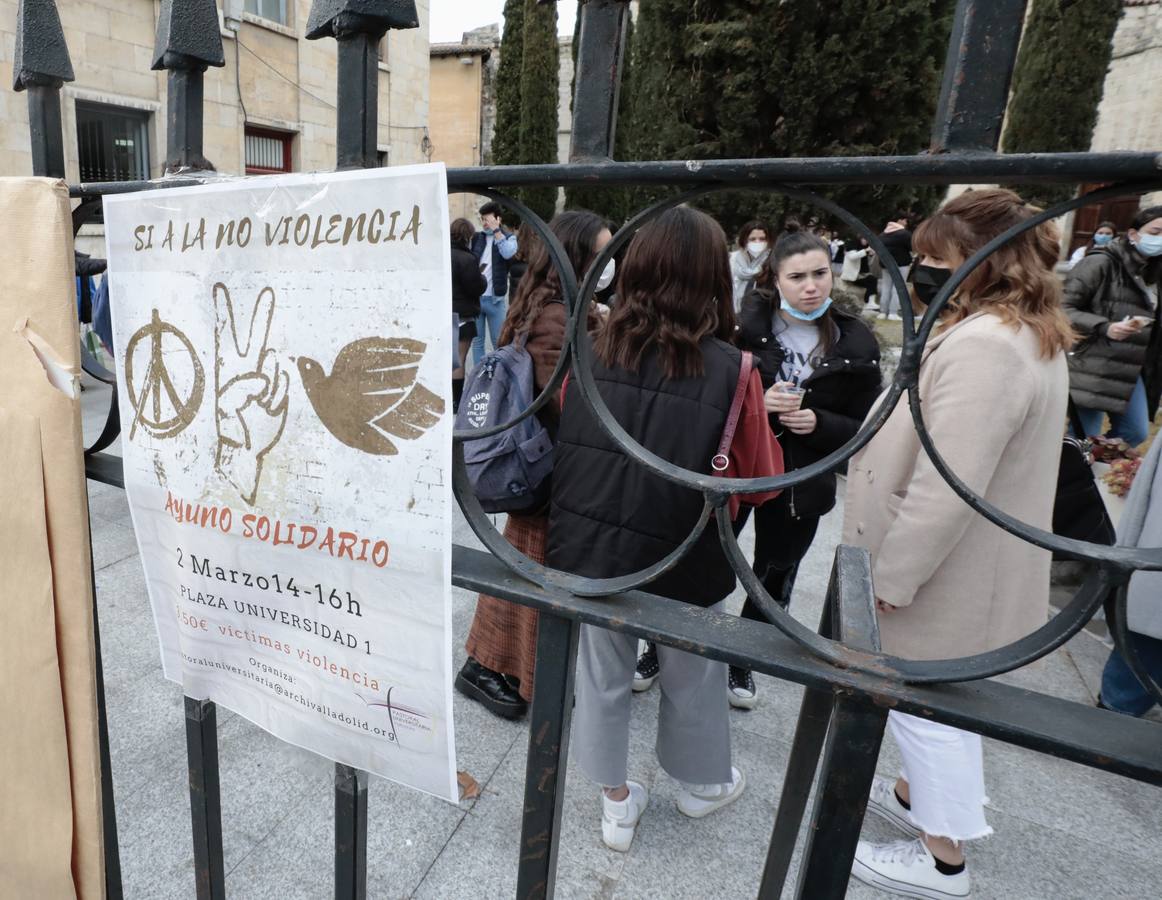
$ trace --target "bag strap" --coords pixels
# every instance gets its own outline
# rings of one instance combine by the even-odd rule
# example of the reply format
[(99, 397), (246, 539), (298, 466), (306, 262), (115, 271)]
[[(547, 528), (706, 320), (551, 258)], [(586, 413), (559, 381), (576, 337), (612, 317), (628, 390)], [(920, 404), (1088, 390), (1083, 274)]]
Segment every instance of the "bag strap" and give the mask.
[(747, 351), (743, 351), (737, 384), (722, 436), (717, 451), (711, 462), (712, 470), (720, 473), (726, 471), (729, 465), (729, 454), (743, 406), (753, 367), (753, 355)]
[(1085, 428), (1073, 399), (1069, 395), (1067, 405), (1068, 417), (1070, 425), (1077, 439), (1081, 441), (1087, 440), (1088, 436), (1085, 432)]

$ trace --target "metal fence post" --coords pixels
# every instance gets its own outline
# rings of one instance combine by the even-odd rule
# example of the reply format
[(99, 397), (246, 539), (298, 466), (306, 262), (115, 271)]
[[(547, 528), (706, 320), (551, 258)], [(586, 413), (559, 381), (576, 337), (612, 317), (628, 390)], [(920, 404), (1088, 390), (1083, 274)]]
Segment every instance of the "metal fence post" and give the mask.
[[(841, 693), (835, 695), (811, 820), (808, 828), (795, 896), (801, 900), (838, 900), (845, 896), (887, 719), (888, 709)], [(879, 641), (870, 558), (865, 550), (843, 545), (837, 550), (828, 597), (833, 635), (855, 649), (879, 650)]]
[(225, 880), (222, 835), (219, 767), (216, 727), (216, 706), (208, 700), (199, 701), (187, 696), (184, 700), (186, 720), (187, 750), (197, 900), (225, 900)]
[(368, 777), (366, 773), (349, 766), (336, 764), (335, 771), (335, 900), (363, 900), (366, 896), (367, 860)]
[(629, 17), (629, 0), (589, 0), (580, 6), (578, 13), (581, 19), (573, 109), (573, 122), (570, 160), (610, 160), (613, 155), (621, 76)]
[(933, 132), (931, 150), (935, 153), (993, 152), (998, 146), (1028, 0), (959, 0), (955, 13)]
[(553, 896), (557, 862), (561, 815), (566, 778), (569, 738), (573, 707), (574, 677), (580, 626), (578, 621), (542, 613), (539, 617), (535, 673), (535, 687), (529, 725), (529, 738), (517, 888), (519, 900), (535, 900)]
[[(336, 152), (338, 169), (371, 168), (377, 165), (379, 43), (389, 29), (407, 29), (419, 27), (419, 19), (413, 0), (313, 0), (305, 31), (305, 37), (311, 41), (334, 36), (337, 41), (337, 83)], [(336, 762), (335, 770), (335, 900), (362, 900), (366, 897), (368, 778), (367, 773)]]
[(39, 176), (65, 178), (65, 167), (60, 95), (62, 83), (74, 81), (74, 73), (54, 0), (21, 0), (17, 12), (15, 51), (13, 65), (14, 91), (27, 91), (33, 174)]
[(207, 66), (224, 67), (223, 49), (215, 0), (163, 0), (156, 33), (153, 70), (168, 70), (167, 89), (167, 153), (165, 172), (171, 172), (183, 169), (213, 169), (203, 154), (203, 77)]
[(419, 21), (414, 0), (314, 0), (306, 27), (306, 37), (311, 40), (334, 36), (338, 43), (337, 110), (336, 133), (338, 170), (377, 166), (378, 45), (387, 30), (418, 28)]

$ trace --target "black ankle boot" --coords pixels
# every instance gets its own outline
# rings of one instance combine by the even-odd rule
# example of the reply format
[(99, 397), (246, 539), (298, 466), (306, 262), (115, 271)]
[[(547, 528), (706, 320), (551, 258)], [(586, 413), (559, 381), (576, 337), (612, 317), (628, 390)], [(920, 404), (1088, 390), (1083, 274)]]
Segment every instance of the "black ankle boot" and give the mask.
[(527, 711), (527, 704), (502, 674), (485, 667), (470, 656), (455, 679), (455, 686), (460, 693), (480, 703), (496, 715), (509, 719), (519, 718)]

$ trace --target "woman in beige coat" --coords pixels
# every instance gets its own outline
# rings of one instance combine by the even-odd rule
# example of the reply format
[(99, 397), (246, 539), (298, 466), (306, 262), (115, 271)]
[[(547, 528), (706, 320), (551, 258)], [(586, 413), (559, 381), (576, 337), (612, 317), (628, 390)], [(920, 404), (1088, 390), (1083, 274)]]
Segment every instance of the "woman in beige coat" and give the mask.
[[(954, 295), (924, 353), (918, 382), (923, 415), (935, 446), (954, 473), (985, 500), (1025, 522), (1050, 529), (1068, 393), (1065, 353), (1073, 338), (1060, 303), (1060, 285), (1052, 271), (1058, 253), (1054, 228), (1041, 224), (997, 251), (972, 273)], [(907, 659), (941, 659), (980, 653), (1006, 645), (1045, 623), (1048, 611), (1050, 554), (1014, 537), (972, 511), (943, 480), (919, 443), (907, 404), (901, 402), (874, 440), (851, 460), (846, 500), (844, 541), (870, 550), (883, 651)], [(980, 736), (894, 712), (888, 720), (904, 761), (900, 780), (876, 778), (868, 808), (910, 834), (914, 840), (887, 845), (860, 843), (852, 873), (862, 880), (903, 896), (966, 897), (970, 887), (961, 844), (991, 833), (982, 813), (985, 800)], [(949, 202), (915, 232), (919, 260), (913, 278), (916, 300), (925, 305), (967, 257), (1001, 232), (1035, 214), (1016, 194), (1006, 190), (971, 191)]]

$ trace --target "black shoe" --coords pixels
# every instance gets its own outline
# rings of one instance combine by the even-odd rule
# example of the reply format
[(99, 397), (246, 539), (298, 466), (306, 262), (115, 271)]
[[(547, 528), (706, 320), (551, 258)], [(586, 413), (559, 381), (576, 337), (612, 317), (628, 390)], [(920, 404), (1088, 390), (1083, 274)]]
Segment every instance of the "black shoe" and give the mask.
[(757, 691), (751, 670), (730, 665), (728, 679), (728, 699), (731, 707), (743, 709), (750, 709), (754, 707), (757, 701)]
[(493, 713), (507, 719), (514, 719), (523, 716), (527, 709), (527, 705), (517, 692), (502, 675), (483, 666), (470, 656), (455, 679), (455, 687), (462, 694), (480, 703)]
[(646, 648), (637, 660), (632, 687), (634, 692), (643, 692), (649, 690), (657, 679), (660, 671), (656, 648), (654, 642), (647, 642)]

